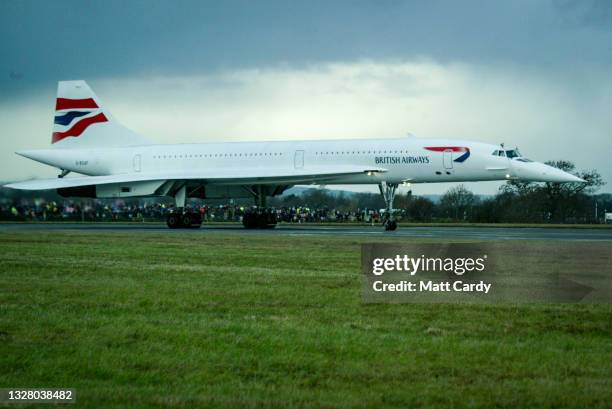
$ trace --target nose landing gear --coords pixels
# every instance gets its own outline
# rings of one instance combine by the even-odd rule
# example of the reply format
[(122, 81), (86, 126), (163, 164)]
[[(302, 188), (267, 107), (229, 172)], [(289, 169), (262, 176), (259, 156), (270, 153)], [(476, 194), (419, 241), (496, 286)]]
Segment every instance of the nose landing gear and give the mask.
[(397, 229), (398, 225), (396, 220), (385, 220), (383, 224), (385, 231), (393, 231)]
[(383, 220), (383, 224), (385, 231), (393, 231), (397, 229), (398, 225), (395, 219), (394, 214), (393, 203), (398, 183), (389, 183), (382, 181), (379, 185), (379, 189), (385, 203), (386, 211)]

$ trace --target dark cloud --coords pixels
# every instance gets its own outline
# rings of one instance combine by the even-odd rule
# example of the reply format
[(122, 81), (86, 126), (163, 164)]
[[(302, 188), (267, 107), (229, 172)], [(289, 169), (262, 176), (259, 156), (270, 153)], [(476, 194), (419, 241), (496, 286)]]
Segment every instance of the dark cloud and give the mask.
[(578, 13), (585, 22), (604, 22), (609, 20), (610, 9), (608, 1), (594, 1), (589, 8), (564, 0), (551, 4), (523, 0), (514, 2), (466, 1), (324, 1), (292, 2), (274, 0), (254, 3), (250, 1), (116, 1), (85, 2), (74, 0), (55, 1), (0, 2), (0, 91), (6, 93), (23, 92), (27, 88), (68, 78), (124, 77), (146, 74), (177, 75), (228, 69), (286, 64), (298, 65), (324, 61), (348, 61), (362, 59), (407, 59), (425, 57), (440, 61), (456, 61), (489, 63), (502, 61), (530, 64), (547, 64), (562, 67), (567, 63), (583, 62), (606, 63), (612, 58), (600, 49), (609, 45), (609, 38), (597, 33), (584, 33), (574, 27), (568, 27), (558, 15), (572, 15)]

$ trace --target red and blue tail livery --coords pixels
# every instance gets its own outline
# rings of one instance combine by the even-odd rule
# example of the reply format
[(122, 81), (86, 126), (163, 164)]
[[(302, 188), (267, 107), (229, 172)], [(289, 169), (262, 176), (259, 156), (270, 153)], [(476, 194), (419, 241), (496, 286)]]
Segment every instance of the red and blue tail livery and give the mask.
[[(88, 117), (74, 123), (74, 125), (65, 131), (61, 132), (53, 132), (52, 143), (58, 142), (67, 137), (77, 137), (81, 135), (89, 126), (96, 123), (107, 122), (108, 120), (102, 112), (101, 112), (93, 116)], [(56, 124), (58, 123), (57, 119), (62, 117), (56, 117)]]
[(442, 146), (440, 147), (425, 147), (425, 149), (436, 152), (443, 152), (447, 151), (452, 152), (463, 152), (463, 154), (452, 161), (459, 163), (463, 162), (470, 157), (470, 150), (468, 147), (448, 146)]
[(52, 145), (67, 138), (79, 138), (93, 125), (108, 122), (109, 120), (98, 100), (95, 95), (84, 81), (72, 81), (68, 82), (59, 82), (58, 88), (52, 137)]
[(108, 121), (93, 98), (75, 99), (62, 98), (58, 97), (56, 101), (56, 114), (54, 120), (54, 131), (52, 137), (52, 143), (56, 143), (67, 137), (79, 137), (91, 124), (106, 122)]
[(58, 82), (52, 137), (51, 143), (54, 148), (83, 148), (103, 146), (123, 146), (127, 140), (134, 144), (147, 144), (148, 140), (136, 134), (119, 123), (112, 116), (86, 82), (81, 80), (63, 81)]

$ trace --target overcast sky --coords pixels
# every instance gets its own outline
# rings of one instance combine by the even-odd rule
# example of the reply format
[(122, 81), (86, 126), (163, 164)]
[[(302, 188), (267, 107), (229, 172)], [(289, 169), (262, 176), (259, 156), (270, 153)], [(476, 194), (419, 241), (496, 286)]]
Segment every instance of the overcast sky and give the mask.
[[(56, 82), (63, 79), (86, 79), (111, 112), (127, 126), (157, 142), (183, 142), (262, 139), (305, 139), (402, 136), (410, 132), (420, 137), (452, 137), (518, 145), (523, 153), (535, 160), (566, 159), (574, 161), (579, 169), (597, 168), (609, 184), (612, 179), (612, 2), (607, 0), (583, 1), (564, 0), (536, 1), (363, 1), (154, 1), (0, 1), (0, 133), (5, 143), (0, 155), (0, 181), (55, 176), (55, 170), (14, 155), (15, 150), (47, 147), (50, 142)], [(413, 187), (416, 194), (443, 192), (448, 186), (429, 185)], [(494, 193), (497, 183), (469, 184), (476, 193)]]

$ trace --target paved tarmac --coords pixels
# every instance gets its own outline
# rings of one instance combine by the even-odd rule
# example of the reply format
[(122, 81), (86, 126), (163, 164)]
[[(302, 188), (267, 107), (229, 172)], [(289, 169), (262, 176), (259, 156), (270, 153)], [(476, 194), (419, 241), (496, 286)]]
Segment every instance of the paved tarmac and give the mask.
[(0, 223), (0, 232), (13, 231), (86, 231), (111, 232), (155, 232), (171, 234), (215, 234), (219, 233), (230, 234), (237, 234), (307, 236), (336, 236), (391, 237), (449, 239), (500, 240), (550, 240), (573, 241), (612, 241), (612, 229), (558, 228), (484, 227), (422, 227), (400, 226), (395, 232), (386, 232), (381, 226), (331, 226), (301, 225), (280, 224), (275, 229), (259, 230), (247, 230), (238, 225), (204, 225), (199, 229), (168, 229), (164, 224), (148, 223), (142, 224), (82, 223)]

